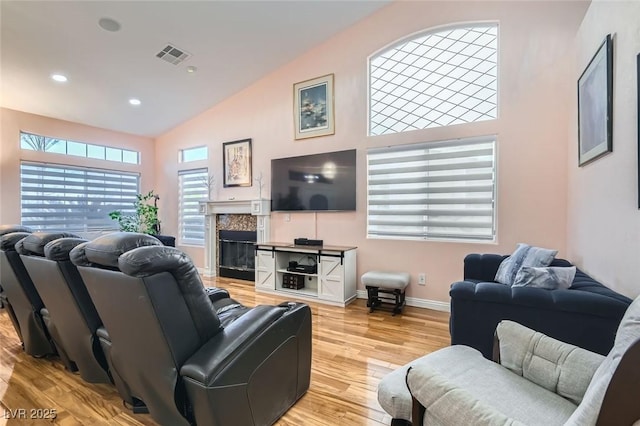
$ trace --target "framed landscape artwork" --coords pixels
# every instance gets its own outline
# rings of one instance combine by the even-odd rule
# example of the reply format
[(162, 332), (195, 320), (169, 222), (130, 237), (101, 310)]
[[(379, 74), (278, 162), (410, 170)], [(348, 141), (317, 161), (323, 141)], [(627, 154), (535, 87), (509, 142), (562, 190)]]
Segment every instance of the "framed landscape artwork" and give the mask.
[(582, 166), (612, 151), (612, 112), (613, 80), (613, 44), (611, 35), (608, 35), (578, 80), (578, 118), (579, 166)]
[(251, 143), (251, 139), (241, 140), (223, 143), (223, 187), (252, 186), (252, 166)]
[(331, 135), (335, 133), (334, 112), (334, 74), (328, 75), (294, 84), (294, 104), (295, 140), (320, 136)]

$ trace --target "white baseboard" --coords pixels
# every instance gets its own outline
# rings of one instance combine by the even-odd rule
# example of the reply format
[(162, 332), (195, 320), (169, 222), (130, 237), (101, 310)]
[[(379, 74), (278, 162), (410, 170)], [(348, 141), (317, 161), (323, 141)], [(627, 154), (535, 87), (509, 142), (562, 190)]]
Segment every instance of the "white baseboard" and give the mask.
[[(411, 306), (429, 309), (445, 312), (450, 312), (450, 304), (445, 302), (423, 299), (412, 297), (406, 297), (405, 300), (407, 306)], [(357, 290), (357, 298), (362, 299), (367, 299), (368, 295), (366, 290)]]

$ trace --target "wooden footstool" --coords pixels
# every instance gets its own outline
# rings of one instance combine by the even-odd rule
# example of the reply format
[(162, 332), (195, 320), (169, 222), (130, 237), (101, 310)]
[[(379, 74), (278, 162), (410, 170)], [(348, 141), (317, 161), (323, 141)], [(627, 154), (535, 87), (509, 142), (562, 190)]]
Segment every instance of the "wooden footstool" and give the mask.
[(362, 284), (366, 287), (368, 295), (367, 305), (372, 313), (377, 308), (387, 308), (392, 310), (393, 314), (401, 313), (402, 309), (405, 304), (405, 290), (410, 281), (410, 274), (402, 272), (392, 272), (370, 271), (362, 275), (361, 280)]

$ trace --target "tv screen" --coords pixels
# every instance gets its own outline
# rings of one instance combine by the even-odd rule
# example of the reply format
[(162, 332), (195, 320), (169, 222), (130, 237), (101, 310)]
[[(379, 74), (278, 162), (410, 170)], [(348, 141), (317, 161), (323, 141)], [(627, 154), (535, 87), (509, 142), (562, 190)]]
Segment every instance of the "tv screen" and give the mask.
[(271, 160), (271, 203), (273, 211), (351, 211), (356, 210), (356, 149), (343, 151), (277, 159)]

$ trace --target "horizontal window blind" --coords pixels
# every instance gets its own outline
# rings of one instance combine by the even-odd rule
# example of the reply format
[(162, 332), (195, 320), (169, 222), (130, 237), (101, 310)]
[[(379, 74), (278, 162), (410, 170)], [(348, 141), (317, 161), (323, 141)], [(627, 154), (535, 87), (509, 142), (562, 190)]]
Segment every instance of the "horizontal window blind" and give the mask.
[(108, 213), (117, 209), (126, 214), (132, 214), (134, 210), (134, 203), (139, 192), (139, 175), (133, 173), (38, 163), (21, 162), (21, 216), (23, 225), (42, 230), (86, 231), (91, 230), (118, 229), (117, 223), (108, 217)]
[(495, 196), (496, 180), (495, 163), (496, 137), (488, 137), (368, 149), (368, 238), (480, 240), (495, 240)]
[(205, 234), (204, 217), (199, 209), (199, 202), (207, 199), (208, 193), (206, 182), (208, 178), (208, 168), (180, 171), (178, 175), (179, 181), (179, 231), (180, 239), (183, 244), (204, 245)]

